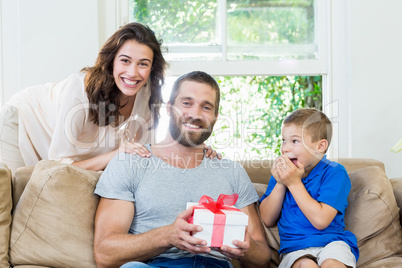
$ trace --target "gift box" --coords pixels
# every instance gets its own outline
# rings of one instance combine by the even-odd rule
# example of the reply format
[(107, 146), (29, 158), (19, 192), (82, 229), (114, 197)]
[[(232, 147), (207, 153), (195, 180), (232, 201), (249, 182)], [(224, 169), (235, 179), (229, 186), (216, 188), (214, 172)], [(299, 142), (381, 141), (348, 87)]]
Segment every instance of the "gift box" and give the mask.
[(198, 203), (187, 202), (187, 207), (194, 206), (193, 216), (188, 220), (190, 223), (202, 226), (203, 230), (192, 235), (195, 237), (207, 241), (207, 246), (214, 247), (220, 247), (223, 245), (227, 245), (231, 247), (237, 247), (232, 244), (232, 240), (237, 240), (244, 241), (245, 229), (248, 223), (248, 215), (233, 206), (237, 202), (238, 194), (228, 195), (221, 194), (216, 202), (211, 198), (207, 196), (203, 196)]

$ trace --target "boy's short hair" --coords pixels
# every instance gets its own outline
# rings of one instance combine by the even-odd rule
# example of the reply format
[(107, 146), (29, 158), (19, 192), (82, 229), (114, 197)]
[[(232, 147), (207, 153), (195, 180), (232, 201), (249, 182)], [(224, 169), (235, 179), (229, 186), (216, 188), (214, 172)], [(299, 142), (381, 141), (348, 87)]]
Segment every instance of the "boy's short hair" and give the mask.
[(296, 110), (286, 117), (283, 122), (283, 126), (292, 124), (298, 127), (301, 127), (303, 131), (305, 131), (312, 137), (312, 142), (316, 142), (325, 138), (328, 142), (328, 148), (332, 138), (332, 124), (328, 117), (322, 112), (316, 109), (310, 108), (302, 108), (297, 110)]

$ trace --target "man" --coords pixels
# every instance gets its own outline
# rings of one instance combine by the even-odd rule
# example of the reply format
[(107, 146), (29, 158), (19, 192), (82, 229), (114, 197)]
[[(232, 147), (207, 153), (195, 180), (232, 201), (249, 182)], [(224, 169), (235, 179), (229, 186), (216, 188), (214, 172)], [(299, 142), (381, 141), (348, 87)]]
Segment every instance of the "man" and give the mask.
[[(222, 160), (203, 158), (203, 143), (210, 135), (217, 119), (220, 96), (219, 88), (215, 80), (208, 74), (201, 72), (193, 72), (182, 76), (175, 82), (167, 108), (171, 118), (168, 133), (162, 142), (148, 147), (153, 155), (149, 158), (142, 158), (136, 155), (121, 155), (114, 158), (102, 174), (95, 191), (101, 197), (95, 219), (95, 257), (98, 267), (187, 267), (231, 267), (230, 259), (237, 258), (244, 267), (267, 267), (270, 257), (270, 252), (265, 237), (263, 228), (255, 208), (258, 197), (244, 169), (238, 164), (229, 160)], [(240, 196), (235, 205), (250, 217), (244, 241), (233, 240), (234, 247), (224, 245), (218, 249), (207, 247), (206, 242), (191, 235), (202, 230), (201, 226), (191, 224), (186, 221), (192, 214), (193, 208), (186, 209), (186, 202), (197, 202), (202, 195), (207, 195), (216, 200), (220, 194), (232, 194), (236, 193)]]

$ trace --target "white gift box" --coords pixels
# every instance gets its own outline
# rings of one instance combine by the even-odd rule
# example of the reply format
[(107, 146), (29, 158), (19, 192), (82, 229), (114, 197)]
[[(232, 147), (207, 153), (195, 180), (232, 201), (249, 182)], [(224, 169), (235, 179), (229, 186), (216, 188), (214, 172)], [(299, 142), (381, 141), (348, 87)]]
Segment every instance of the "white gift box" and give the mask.
[[(234, 210), (220, 209), (226, 215), (226, 219), (224, 228), (223, 241), (222, 245), (216, 244), (212, 245), (214, 247), (219, 247), (225, 245), (232, 247), (237, 247), (231, 242), (234, 240), (244, 241), (245, 229), (248, 224), (248, 215), (238, 210)], [(193, 234), (194, 237), (207, 241), (207, 246), (211, 246), (212, 239), (212, 235), (220, 235), (213, 233), (214, 219), (215, 214), (207, 208), (198, 208), (194, 209), (193, 218), (193, 224), (202, 226), (203, 231)], [(199, 207), (201, 205), (198, 203), (187, 202), (187, 208), (191, 206), (195, 206)], [(234, 206), (230, 206), (230, 208), (235, 208)]]

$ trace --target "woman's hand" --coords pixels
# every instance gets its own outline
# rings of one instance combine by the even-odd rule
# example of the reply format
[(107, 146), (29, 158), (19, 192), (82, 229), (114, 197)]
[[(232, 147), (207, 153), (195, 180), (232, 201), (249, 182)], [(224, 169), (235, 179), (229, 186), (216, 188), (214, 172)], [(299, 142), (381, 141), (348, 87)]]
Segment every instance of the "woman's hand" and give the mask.
[(216, 157), (220, 160), (222, 159), (222, 155), (221, 153), (217, 153), (216, 151), (212, 149), (212, 147), (204, 143), (204, 147), (205, 153), (204, 152), (205, 157), (212, 159)]
[(150, 151), (143, 145), (139, 143), (131, 142), (124, 142), (118, 149), (118, 153), (122, 153), (123, 152), (134, 155), (138, 155), (142, 157), (149, 158), (151, 155)]
[[(126, 142), (120, 146), (118, 150), (119, 153), (125, 152), (126, 153), (136, 155), (140, 155), (138, 156), (149, 158), (151, 155), (150, 151), (143, 145), (139, 143), (131, 142)], [(222, 154), (218, 153), (214, 150), (213, 150), (211, 146), (204, 144), (205, 156), (211, 159), (215, 158), (216, 156), (220, 161), (222, 158)]]

